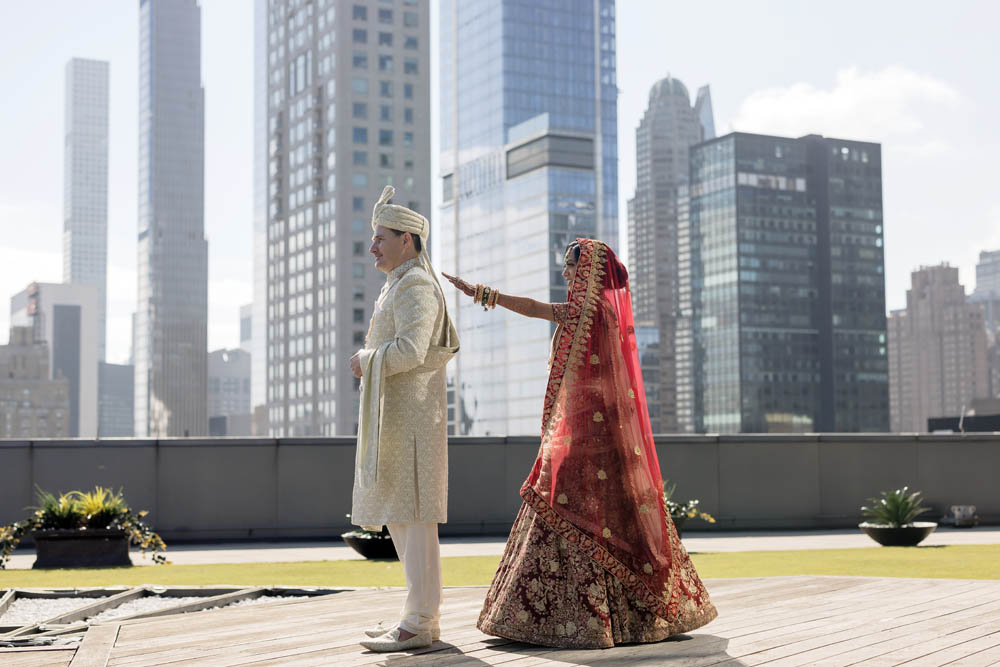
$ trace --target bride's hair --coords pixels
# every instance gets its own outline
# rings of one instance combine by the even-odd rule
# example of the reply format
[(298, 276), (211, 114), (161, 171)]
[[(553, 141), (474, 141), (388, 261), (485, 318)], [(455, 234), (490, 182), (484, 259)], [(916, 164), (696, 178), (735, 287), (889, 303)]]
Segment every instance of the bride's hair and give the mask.
[(574, 261), (578, 262), (580, 258), (581, 254), (581, 247), (578, 241), (574, 240), (568, 244), (566, 249), (564, 253), (564, 259), (568, 259), (570, 256), (571, 251), (572, 255)]

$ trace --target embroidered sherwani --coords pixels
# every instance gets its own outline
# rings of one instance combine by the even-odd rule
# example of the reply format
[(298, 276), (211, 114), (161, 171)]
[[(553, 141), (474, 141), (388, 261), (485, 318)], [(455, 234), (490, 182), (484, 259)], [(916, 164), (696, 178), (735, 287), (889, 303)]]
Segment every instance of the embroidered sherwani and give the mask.
[[(359, 468), (356, 472), (353, 493), (352, 522), (358, 525), (377, 526), (392, 524), (443, 523), (447, 521), (447, 418), (445, 364), (457, 352), (457, 339), (447, 317), (444, 299), (436, 282), (416, 259), (410, 259), (389, 273), (375, 307), (368, 336), (360, 357), (363, 372), (360, 432), (374, 428), (367, 453), (359, 436)], [(380, 407), (374, 419), (364, 405), (366, 395), (371, 408)], [(381, 385), (377, 391), (371, 391), (376, 383)]]

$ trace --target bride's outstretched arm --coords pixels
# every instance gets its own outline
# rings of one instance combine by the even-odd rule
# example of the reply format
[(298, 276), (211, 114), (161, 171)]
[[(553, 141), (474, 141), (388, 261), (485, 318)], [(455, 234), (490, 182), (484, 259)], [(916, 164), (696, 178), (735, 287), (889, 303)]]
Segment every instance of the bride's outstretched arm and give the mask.
[[(501, 292), (496, 300), (496, 304), (521, 315), (555, 322), (555, 317), (552, 304), (538, 301), (528, 297), (521, 297), (508, 295)], [(455, 287), (468, 296), (475, 297), (476, 287), (457, 277), (442, 273), (444, 277), (452, 283)]]

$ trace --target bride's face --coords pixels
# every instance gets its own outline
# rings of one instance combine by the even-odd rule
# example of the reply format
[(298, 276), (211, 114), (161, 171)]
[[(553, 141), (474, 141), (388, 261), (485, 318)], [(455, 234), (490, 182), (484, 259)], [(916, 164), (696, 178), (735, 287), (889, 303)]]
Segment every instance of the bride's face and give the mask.
[(568, 286), (571, 286), (574, 278), (577, 267), (577, 261), (573, 258), (572, 253), (568, 253), (564, 261), (564, 268), (562, 272), (562, 275), (566, 281)]

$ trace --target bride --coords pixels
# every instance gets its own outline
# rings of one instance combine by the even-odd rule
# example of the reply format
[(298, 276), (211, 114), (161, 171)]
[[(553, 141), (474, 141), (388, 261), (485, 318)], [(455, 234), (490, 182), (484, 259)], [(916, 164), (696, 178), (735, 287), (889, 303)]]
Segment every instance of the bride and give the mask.
[(569, 286), (567, 303), (550, 304), (509, 295), (444, 274), (455, 287), (485, 307), (502, 306), (521, 315), (556, 321), (543, 409), (541, 446), (536, 461), (520, 492), (523, 502), (478, 620), (478, 628), (487, 634), (540, 645), (571, 648), (604, 648), (627, 642), (653, 642), (703, 626), (716, 617), (716, 611), (665, 509), (660, 471), (651, 430), (638, 358), (627, 270), (603, 242), (579, 238), (567, 247), (563, 274)]

